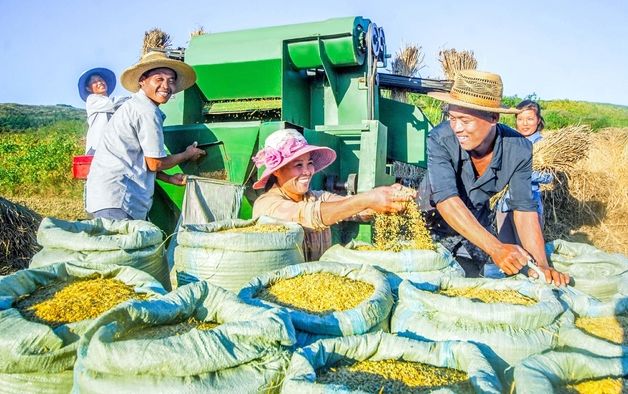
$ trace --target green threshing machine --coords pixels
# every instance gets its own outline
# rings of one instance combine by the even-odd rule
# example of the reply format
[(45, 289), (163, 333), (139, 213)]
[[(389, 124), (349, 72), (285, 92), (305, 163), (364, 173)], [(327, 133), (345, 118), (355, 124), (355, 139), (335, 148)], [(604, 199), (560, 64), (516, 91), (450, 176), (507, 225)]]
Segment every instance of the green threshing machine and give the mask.
[[(343, 194), (351, 194), (399, 181), (407, 183), (417, 180), (426, 164), (426, 137), (431, 124), (416, 106), (383, 97), (382, 90), (399, 89), (423, 93), (432, 90), (448, 90), (447, 82), (412, 78), (378, 72), (378, 67), (386, 67), (386, 44), (383, 30), (367, 19), (360, 17), (347, 17), (318, 22), (194, 36), (185, 50), (166, 50), (167, 55), (184, 61), (195, 69), (197, 76), (196, 85), (177, 95), (161, 107), (167, 116), (164, 129), (165, 143), (170, 152), (180, 152), (195, 141), (201, 146), (206, 146), (208, 155), (199, 163), (186, 164), (170, 171), (200, 175), (222, 171), (229, 183), (247, 186), (241, 205), (239, 218), (250, 218), (254, 201), (258, 194), (250, 186), (259, 174), (251, 159), (261, 147), (269, 134), (279, 129), (289, 127), (302, 131), (310, 143), (331, 147), (337, 152), (337, 161), (313, 178), (312, 188)], [(174, 230), (181, 207), (184, 193), (183, 188), (159, 182), (150, 216), (153, 222), (169, 233)], [(371, 225), (352, 223), (334, 231), (337, 242), (355, 238), (371, 241)]]

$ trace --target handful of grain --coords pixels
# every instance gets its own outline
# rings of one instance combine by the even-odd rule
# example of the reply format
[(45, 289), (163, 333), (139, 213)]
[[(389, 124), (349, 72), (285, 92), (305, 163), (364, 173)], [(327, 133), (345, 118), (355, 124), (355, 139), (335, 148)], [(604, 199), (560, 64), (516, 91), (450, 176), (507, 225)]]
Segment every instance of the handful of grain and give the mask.
[[(405, 210), (397, 213), (383, 214), (376, 214), (374, 218), (374, 232), (373, 245), (375, 250), (398, 252), (405, 249), (436, 250), (427, 227), (424, 219), (415, 201), (409, 201), (405, 203)], [(414, 193), (412, 189), (405, 188), (400, 193)]]
[(190, 318), (180, 323), (156, 326), (146, 327), (131, 330), (124, 334), (123, 338), (134, 339), (153, 340), (166, 338), (169, 337), (181, 335), (195, 329), (206, 331), (219, 327), (220, 323), (200, 321), (191, 316)]
[(625, 378), (604, 378), (600, 379), (585, 380), (581, 382), (560, 387), (556, 387), (556, 393), (561, 394), (610, 394), (615, 393), (619, 394), (626, 393), (625, 388), (627, 383)]
[(505, 303), (519, 305), (530, 305), (535, 304), (538, 302), (531, 298), (525, 296), (514, 290), (493, 290), (470, 287), (466, 288), (458, 288), (442, 289), (437, 293), (450, 297), (462, 297), (485, 303)]
[(284, 233), (289, 231), (288, 227), (282, 224), (258, 224), (260, 223), (251, 226), (241, 227), (236, 227), (220, 231), (226, 233), (265, 233), (280, 232)]
[(135, 293), (134, 288), (117, 279), (107, 278), (94, 278), (96, 279), (79, 280), (71, 282), (58, 282), (39, 288), (29, 295), (20, 298), (15, 305), (25, 319), (55, 327), (66, 324), (95, 318), (117, 305), (130, 299), (145, 299), (145, 295)]
[(269, 286), (260, 290), (256, 295), (257, 298), (276, 304), (309, 313), (322, 315), (328, 313), (353, 309), (373, 294), (375, 288), (371, 284), (324, 272), (310, 274), (304, 274), (292, 278), (280, 280)]
[(619, 316), (599, 317), (578, 317), (575, 321), (575, 326), (596, 337), (618, 344), (628, 344), (626, 327), (628, 329), (628, 316), (624, 315), (617, 315)]
[(362, 361), (349, 365), (332, 368), (319, 372), (316, 383), (337, 384), (348, 386), (350, 390), (360, 390), (373, 393), (416, 393), (429, 392), (437, 388), (446, 388), (458, 393), (471, 393), (475, 392), (466, 373), (458, 370), (442, 367), (438, 367), (423, 363), (393, 360), (385, 360), (381, 361)]

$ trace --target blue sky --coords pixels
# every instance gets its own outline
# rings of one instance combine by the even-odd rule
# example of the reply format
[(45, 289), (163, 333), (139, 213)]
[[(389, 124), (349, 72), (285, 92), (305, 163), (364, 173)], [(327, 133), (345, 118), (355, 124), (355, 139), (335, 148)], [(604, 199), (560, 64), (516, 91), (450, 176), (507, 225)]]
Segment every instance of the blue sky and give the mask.
[[(170, 35), (175, 46), (186, 46), (190, 31), (201, 26), (210, 33), (258, 27), (317, 21), (335, 17), (359, 15), (370, 19), (385, 30), (389, 53), (393, 53), (408, 41), (424, 47), (426, 67), (420, 72), (422, 77), (441, 77), (442, 73), (437, 58), (438, 50), (450, 48), (474, 50), (480, 69), (501, 74), (507, 95), (517, 94), (522, 97), (535, 91), (541, 99), (567, 99), (628, 105), (628, 22), (628, 2), (623, 0), (573, 1), (530, 0), (517, 2), (470, 0), (446, 1), (424, 0), (387, 2), (366, 0), (267, 1), (153, 0), (57, 0), (0, 0), (0, 76), (0, 103), (11, 102), (25, 104), (66, 104), (83, 107), (75, 86), (79, 75), (88, 68), (102, 66), (110, 68), (118, 75), (138, 59), (144, 32), (158, 26)], [(123, 95), (129, 94), (119, 86), (114, 94)]]

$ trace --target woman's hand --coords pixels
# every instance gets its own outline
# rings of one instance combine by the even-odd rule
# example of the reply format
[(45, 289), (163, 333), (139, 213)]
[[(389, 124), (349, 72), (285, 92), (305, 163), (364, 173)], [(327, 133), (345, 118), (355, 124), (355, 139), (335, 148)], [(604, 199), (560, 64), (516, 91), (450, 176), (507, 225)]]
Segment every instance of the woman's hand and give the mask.
[(406, 203), (415, 199), (417, 193), (412, 189), (406, 188), (399, 184), (394, 184), (390, 186), (383, 186), (375, 188), (365, 193), (369, 196), (369, 208), (378, 213), (394, 213), (406, 209)]

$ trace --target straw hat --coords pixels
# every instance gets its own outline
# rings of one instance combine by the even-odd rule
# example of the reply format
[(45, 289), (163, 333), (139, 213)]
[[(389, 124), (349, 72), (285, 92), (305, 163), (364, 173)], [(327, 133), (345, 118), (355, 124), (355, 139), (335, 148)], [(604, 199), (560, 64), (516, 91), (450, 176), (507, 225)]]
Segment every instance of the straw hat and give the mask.
[(437, 92), (432, 92), (428, 93), (429, 96), (453, 105), (482, 111), (513, 114), (516, 114), (522, 111), (512, 108), (505, 108), (501, 106), (503, 87), (502, 81), (500, 76), (492, 73), (474, 70), (461, 70), (455, 74), (453, 85), (449, 93)]
[(193, 85), (196, 81), (196, 74), (192, 67), (181, 61), (168, 58), (164, 53), (153, 51), (146, 54), (141, 58), (139, 62), (125, 70), (122, 74), (120, 79), (123, 86), (128, 90), (132, 92), (136, 92), (140, 89), (139, 82), (140, 77), (147, 71), (158, 68), (168, 68), (173, 70), (177, 75), (175, 89), (172, 94), (182, 91)]
[(98, 67), (100, 68), (93, 68), (84, 72), (79, 78), (78, 83), (78, 88), (79, 94), (82, 100), (86, 101), (90, 93), (86, 90), (87, 84), (92, 75), (98, 75), (102, 77), (105, 82), (107, 86), (107, 96), (111, 95), (115, 88), (116, 84), (116, 78), (114, 72), (106, 68)]
[(315, 169), (315, 173), (320, 171), (330, 165), (336, 159), (336, 152), (330, 148), (310, 145), (301, 133), (294, 129), (281, 129), (274, 132), (267, 137), (265, 143), (265, 147), (259, 151), (253, 159), (257, 168), (264, 166), (266, 167), (263, 174), (253, 186), (254, 190), (264, 188), (268, 179), (273, 172), (281, 168), (296, 158), (304, 154), (309, 152)]

